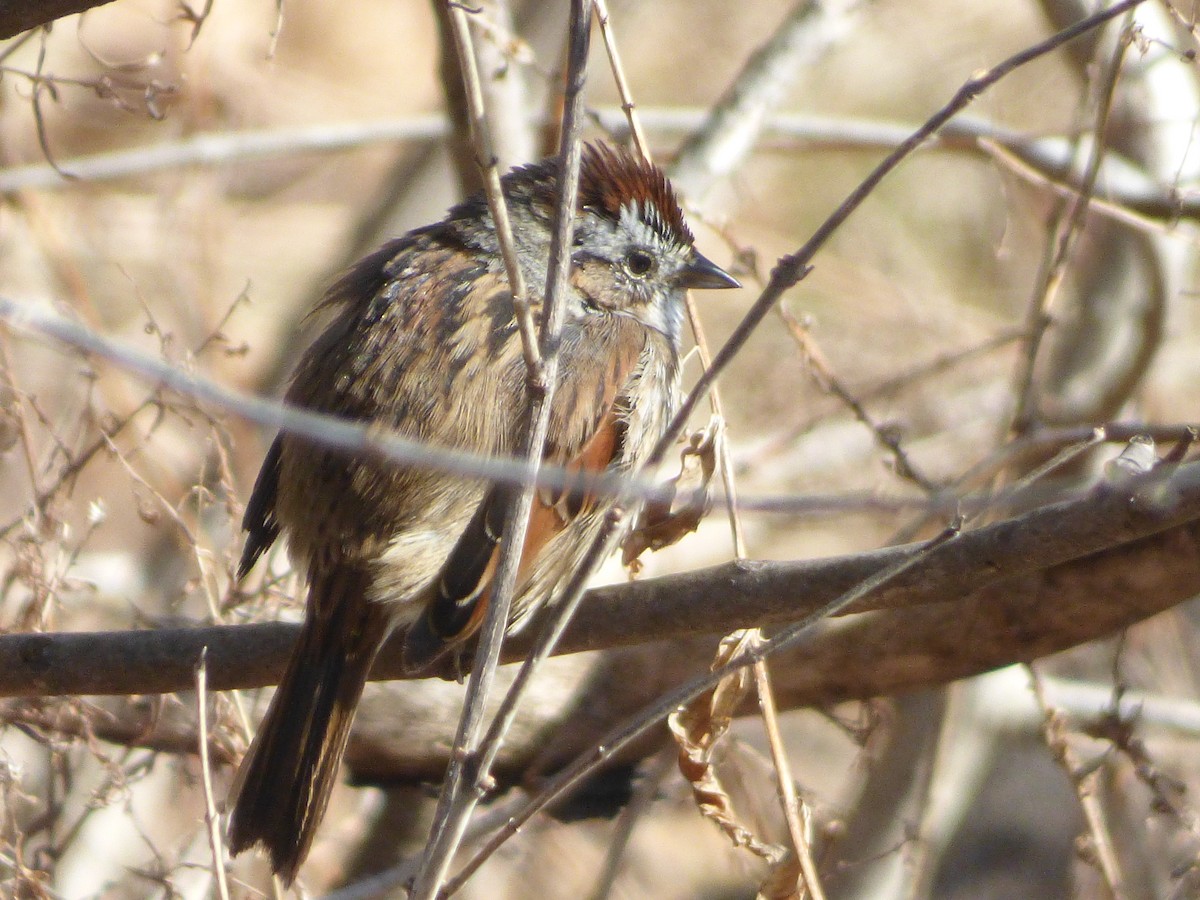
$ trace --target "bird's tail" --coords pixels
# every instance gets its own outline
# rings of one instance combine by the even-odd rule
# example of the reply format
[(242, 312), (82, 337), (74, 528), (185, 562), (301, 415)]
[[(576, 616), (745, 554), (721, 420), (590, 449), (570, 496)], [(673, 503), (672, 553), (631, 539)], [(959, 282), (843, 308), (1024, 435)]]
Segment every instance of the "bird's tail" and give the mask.
[(344, 564), (312, 579), (304, 628), (265, 716), (235, 778), (228, 836), (230, 850), (236, 854), (259, 842), (270, 856), (273, 870), (290, 885), (307, 854), (324, 813), (343, 757), (352, 720), (371, 666), (389, 630), (389, 617), (384, 606), (367, 598), (368, 576), (364, 569)]

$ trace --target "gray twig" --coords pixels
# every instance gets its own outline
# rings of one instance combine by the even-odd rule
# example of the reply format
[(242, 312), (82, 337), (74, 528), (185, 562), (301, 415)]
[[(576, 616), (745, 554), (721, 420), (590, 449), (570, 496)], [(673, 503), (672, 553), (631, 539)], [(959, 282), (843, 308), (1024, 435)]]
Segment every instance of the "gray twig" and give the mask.
[(491, 119), (485, 104), (468, 13), (458, 3), (448, 3), (448, 10), (461, 68), (467, 105), (467, 119), (477, 162), (483, 178), (484, 189), (504, 263), (526, 364), (532, 383), (543, 385), (545, 377), (524, 276), (519, 259), (506, 202), (501, 187), (498, 157), (492, 133)]
[[(411, 900), (430, 900), (438, 894), (488, 778), (487, 745), (482, 739), (484, 709), (500, 656), (535, 490), (533, 480), (526, 481), (506, 517), (502, 544), (455, 743), (456, 750), (443, 785), (422, 866), (410, 895)], [(582, 97), (590, 38), (591, 0), (574, 0), (568, 34), (568, 70), (559, 153), (558, 195), (548, 264), (541, 338), (543, 356), (540, 383), (530, 385), (530, 425), (525, 451), (534, 472), (544, 453), (559, 362), (557, 343), (564, 317), (578, 192), (583, 117)], [(503, 739), (502, 731), (491, 740), (495, 746)]]
[[(393, 120), (341, 123), (255, 131), (203, 133), (175, 141), (66, 159), (60, 164), (76, 177), (70, 181), (45, 162), (0, 168), (0, 196), (24, 190), (54, 190), (196, 166), (225, 166), (258, 159), (353, 149), (377, 143), (438, 141), (445, 138), (449, 128), (443, 116), (430, 115)], [(1077, 193), (1081, 173), (1071, 167), (1071, 141), (1055, 136), (1031, 137), (1002, 128), (982, 118), (962, 116), (947, 124), (923, 149), (993, 156), (999, 146), (1032, 169), (1045, 182)], [(761, 140), (791, 150), (869, 151), (895, 148), (913, 132), (912, 124), (792, 113), (772, 113), (762, 120)], [(1163, 182), (1120, 154), (1108, 153), (1102, 161), (1098, 180), (1104, 190), (1094, 201), (1101, 210), (1124, 210), (1163, 221), (1200, 218), (1200, 196)], [(696, 108), (637, 108), (640, 126), (657, 135), (691, 134), (704, 124), (708, 111)], [(629, 128), (623, 109), (602, 106), (593, 112), (602, 128), (613, 133), (622, 133)], [(1181, 188), (1191, 182), (1192, 174), (1184, 171)], [(540, 116), (532, 124), (545, 125)]]
[[(33, 305), (0, 296), (0, 317), (12, 330), (52, 339), (106, 359), (162, 387), (267, 427), (302, 436), (325, 446), (360, 455), (374, 455), (396, 463), (455, 474), (467, 478), (485, 478), (493, 482), (518, 486), (528, 483), (561, 488), (576, 476), (557, 466), (532, 466), (528, 461), (514, 458), (492, 457), (419, 443), (371, 425), (365, 425), (238, 392), (163, 360), (96, 333), (85, 326)], [(659, 486), (648, 480), (630, 476), (598, 475), (588, 481), (589, 488), (612, 495), (626, 490), (647, 498), (658, 496)]]

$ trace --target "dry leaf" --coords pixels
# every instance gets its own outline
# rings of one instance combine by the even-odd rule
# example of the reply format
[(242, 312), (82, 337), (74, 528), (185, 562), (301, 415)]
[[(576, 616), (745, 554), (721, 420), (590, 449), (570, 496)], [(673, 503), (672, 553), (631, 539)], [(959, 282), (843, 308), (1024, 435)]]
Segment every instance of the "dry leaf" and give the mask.
[[(748, 669), (743, 668), (724, 678), (715, 688), (669, 716), (668, 724), (680, 749), (679, 760), (680, 771), (692, 786), (693, 794), (702, 814), (716, 823), (736, 846), (748, 849), (775, 867), (785, 856), (784, 850), (777, 845), (761, 840), (737, 818), (727, 791), (714, 767), (714, 754), (723, 736), (728, 732), (735, 712), (752, 688), (753, 680)], [(735, 633), (722, 639), (712, 667), (717, 668), (741, 655), (750, 642), (758, 638), (758, 631)]]
[(781, 858), (771, 865), (770, 870), (758, 889), (756, 900), (800, 900), (808, 893), (801, 890), (802, 869), (798, 859), (793, 851), (789, 851)]
[[(712, 505), (709, 487), (717, 466), (717, 442), (723, 432), (723, 422), (714, 415), (703, 429), (693, 432), (681, 453), (681, 465), (679, 474), (670, 480), (663, 498), (649, 501), (643, 509), (637, 526), (623, 543), (622, 562), (629, 567), (647, 550), (656, 551), (673, 544), (698, 528), (700, 523), (710, 510)], [(685, 480), (698, 482), (685, 502), (676, 508), (675, 504), (680, 483)]]

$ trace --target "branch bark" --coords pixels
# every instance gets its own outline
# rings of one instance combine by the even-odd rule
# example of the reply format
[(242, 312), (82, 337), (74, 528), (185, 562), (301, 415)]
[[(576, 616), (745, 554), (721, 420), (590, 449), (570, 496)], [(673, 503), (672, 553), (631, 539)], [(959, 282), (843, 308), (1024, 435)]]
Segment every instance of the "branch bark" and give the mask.
[[(950, 680), (1017, 660), (1029, 659), (1101, 637), (1200, 592), (1200, 462), (1191, 462), (1128, 484), (1104, 482), (1083, 496), (973, 530), (929, 554), (927, 558), (849, 611), (885, 613), (852, 626), (856, 633), (876, 634), (894, 651), (910, 655), (921, 648), (928, 659), (921, 677), (892, 671), (885, 656), (874, 659), (862, 670), (844, 669), (841, 688), (827, 687), (795, 699), (804, 702), (832, 702)], [(682, 574), (591, 590), (557, 650), (559, 654), (717, 635), (742, 627), (771, 627), (798, 620), (874, 574), (917, 551), (913, 545), (842, 557), (794, 562), (739, 561)], [(211, 690), (271, 685), (281, 671), (298, 626), (272, 623), (123, 632), (0, 635), (0, 696), (157, 693), (190, 689), (195, 660), (206, 646)], [(386, 648), (372, 675), (375, 680), (399, 677), (398, 654)], [(505, 643), (506, 661), (522, 658), (532, 639), (527, 631)], [(840, 644), (844, 628), (816, 637), (804, 654)]]
[(9, 38), (35, 27), (49, 23), (59, 18), (82, 12), (101, 5), (105, 5), (112, 0), (0, 0), (0, 40)]
[[(824, 623), (803, 645), (775, 657), (775, 689), (780, 708), (796, 708), (893, 694), (1044, 656), (1117, 631), (1200, 593), (1200, 461), (1129, 484), (1104, 483), (1085, 496), (970, 532), (937, 550), (851, 611), (867, 613)], [(903, 547), (840, 558), (792, 563), (745, 562), (592, 591), (559, 648), (564, 653), (605, 645), (613, 650), (558, 659), (542, 675), (494, 771), (501, 782), (521, 777), (531, 768), (551, 773), (648, 702), (708, 668), (717, 636), (738, 627), (792, 622), (915, 550)], [(191, 665), (205, 645), (213, 688), (270, 684), (285, 663), (295, 626), (273, 624), (115, 633), (0, 635), (0, 693), (15, 697), (72, 693), (149, 693), (190, 689)], [(346, 760), (358, 779), (425, 780), (440, 778), (445, 769), (462, 687), (430, 678), (421, 682), (376, 686), (364, 699)], [(195, 752), (196, 732), (187, 716), (147, 719), (144, 698), (68, 707), (65, 714), (25, 699), (0, 700), (0, 720), (175, 752)], [(660, 734), (625, 748), (619, 762), (655, 751)], [(385, 651), (374, 678), (394, 676), (398, 657)], [(505, 645), (511, 659), (526, 651), (530, 637), (520, 634)], [(229, 759), (229, 747), (216, 747), (215, 758)], [(513, 678), (514, 668), (501, 669), (501, 680)]]

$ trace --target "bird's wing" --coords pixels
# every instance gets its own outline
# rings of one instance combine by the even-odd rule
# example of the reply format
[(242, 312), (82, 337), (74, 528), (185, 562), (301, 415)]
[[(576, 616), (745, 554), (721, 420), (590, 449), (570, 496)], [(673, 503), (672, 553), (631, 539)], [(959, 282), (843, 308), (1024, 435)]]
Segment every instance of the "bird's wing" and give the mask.
[(248, 534), (238, 568), (238, 580), (244, 579), (259, 558), (274, 542), (278, 536), (280, 528), (275, 512), (275, 504), (280, 468), (281, 438), (275, 437), (258, 475), (243, 517), (242, 526)]
[[(299, 359), (285, 400), (290, 404), (361, 423), (426, 444), (493, 454), (508, 453), (523, 397), (520, 348), (503, 273), (488, 272), (486, 263), (426, 234), (419, 245), (410, 241), (388, 246), (351, 269), (329, 292), (323, 304), (334, 316)], [(283, 530), (287, 532), (292, 556), (306, 569), (322, 553), (370, 558), (398, 532), (426, 527), (429, 516), (446, 517), (447, 496), (462, 494), (461, 522), (467, 522), (478, 499), (480, 488), (425, 470), (397, 465), (368, 452), (355, 453), (283, 432), (276, 439), (262, 467), (243, 522), (248, 534), (240, 568), (244, 575)]]

